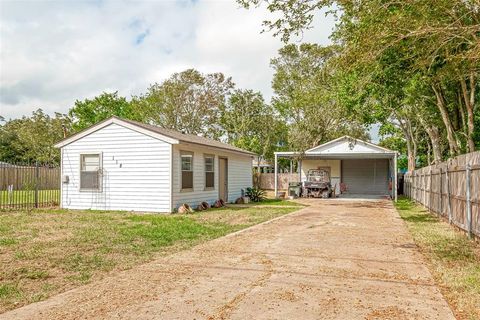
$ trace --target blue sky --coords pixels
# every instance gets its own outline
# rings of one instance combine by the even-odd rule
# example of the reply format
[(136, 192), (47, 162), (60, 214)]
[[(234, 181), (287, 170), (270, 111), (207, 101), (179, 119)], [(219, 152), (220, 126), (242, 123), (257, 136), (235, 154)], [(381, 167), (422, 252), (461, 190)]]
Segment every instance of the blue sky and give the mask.
[[(144, 92), (151, 83), (160, 82), (173, 73), (189, 68), (195, 68), (203, 72), (221, 72), (232, 77), (238, 87), (261, 91), (268, 101), (272, 94), (271, 86), (272, 70), (268, 63), (283, 44), (270, 33), (261, 33), (262, 21), (270, 16), (263, 8), (246, 11), (233, 0), (217, 1), (143, 1), (138, 2), (116, 1), (11, 1), (1, 0), (0, 8), (0, 115), (11, 119), (27, 114), (40, 107), (49, 113), (67, 111), (76, 101), (95, 96), (104, 91), (118, 91), (122, 95), (129, 97)], [(319, 15), (315, 21), (315, 28), (304, 35), (303, 40), (325, 44), (329, 43), (328, 37), (334, 24), (333, 19)]]

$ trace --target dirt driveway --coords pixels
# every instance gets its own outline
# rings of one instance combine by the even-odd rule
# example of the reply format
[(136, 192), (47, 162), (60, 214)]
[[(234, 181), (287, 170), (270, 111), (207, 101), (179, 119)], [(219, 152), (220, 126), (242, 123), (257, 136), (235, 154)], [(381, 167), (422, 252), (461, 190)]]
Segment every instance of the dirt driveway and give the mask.
[(15, 319), (209, 319), (454, 319), (451, 310), (437, 288), (396, 211), (389, 201), (333, 200), (309, 200), (311, 206), (269, 223), (257, 226), (236, 234), (215, 240), (196, 247), (152, 262), (51, 298), (4, 314), (0, 318)]

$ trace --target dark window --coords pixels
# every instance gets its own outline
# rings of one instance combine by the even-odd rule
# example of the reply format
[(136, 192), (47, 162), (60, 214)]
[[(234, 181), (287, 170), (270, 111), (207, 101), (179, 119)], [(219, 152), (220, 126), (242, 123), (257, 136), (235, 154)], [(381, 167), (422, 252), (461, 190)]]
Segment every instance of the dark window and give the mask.
[(80, 177), (80, 189), (85, 190), (100, 190), (101, 186), (101, 175), (100, 154), (82, 154), (80, 157), (81, 164)]
[(208, 188), (214, 188), (214, 175), (215, 177), (214, 168), (214, 156), (205, 156), (205, 187)]
[(181, 157), (181, 170), (182, 174), (181, 181), (181, 188), (184, 189), (193, 189), (193, 154), (182, 154)]

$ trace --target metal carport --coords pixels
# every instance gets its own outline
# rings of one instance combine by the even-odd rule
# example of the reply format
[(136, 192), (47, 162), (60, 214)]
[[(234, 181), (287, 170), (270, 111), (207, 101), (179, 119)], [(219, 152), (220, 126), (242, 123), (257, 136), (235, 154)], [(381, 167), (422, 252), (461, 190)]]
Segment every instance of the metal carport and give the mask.
[(396, 201), (397, 197), (397, 152), (379, 146), (369, 142), (344, 136), (313, 148), (303, 152), (276, 152), (274, 168), (275, 176), (275, 196), (278, 197), (278, 158), (284, 158), (293, 159), (298, 161), (298, 167), (299, 181), (302, 182), (306, 179), (306, 172), (309, 168), (328, 167), (331, 172), (332, 185), (336, 185), (337, 193), (341, 183), (346, 184), (349, 191), (354, 194), (364, 193), (367, 194), (380, 194), (384, 192), (389, 195)]

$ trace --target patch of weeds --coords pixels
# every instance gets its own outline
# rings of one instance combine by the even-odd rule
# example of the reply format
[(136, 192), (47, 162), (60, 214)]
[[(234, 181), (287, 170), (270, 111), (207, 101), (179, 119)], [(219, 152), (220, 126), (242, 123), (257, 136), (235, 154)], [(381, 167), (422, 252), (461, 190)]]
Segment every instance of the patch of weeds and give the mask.
[(101, 256), (96, 254), (92, 256), (84, 254), (79, 253), (75, 253), (67, 256), (62, 262), (63, 267), (66, 271), (75, 272), (81, 272), (93, 270), (103, 270), (107, 271), (111, 269), (115, 265), (114, 261), (108, 260)]
[(7, 246), (16, 244), (19, 242), (16, 239), (12, 238), (0, 238), (0, 246)]
[(39, 269), (29, 269), (25, 267), (24, 267), (15, 271), (15, 273), (19, 278), (35, 280), (42, 279), (46, 279), (50, 277), (50, 276), (47, 271)]
[(7, 283), (5, 284), (0, 284), (0, 299), (6, 299), (14, 297), (18, 297), (21, 296), (21, 293), (17, 286), (17, 285)]
[(48, 295), (44, 293), (37, 293), (33, 295), (32, 295), (30, 299), (30, 300), (32, 303), (42, 301), (46, 299), (47, 297), (48, 299)]
[(82, 284), (86, 284), (90, 281), (92, 277), (92, 273), (87, 271), (81, 271), (76, 274), (65, 277), (67, 280), (75, 282), (78, 282)]
[(40, 258), (44, 255), (44, 251), (43, 247), (39, 246), (33, 246), (32, 248), (21, 250), (15, 251), (14, 256), (16, 259), (21, 260), (32, 260)]

